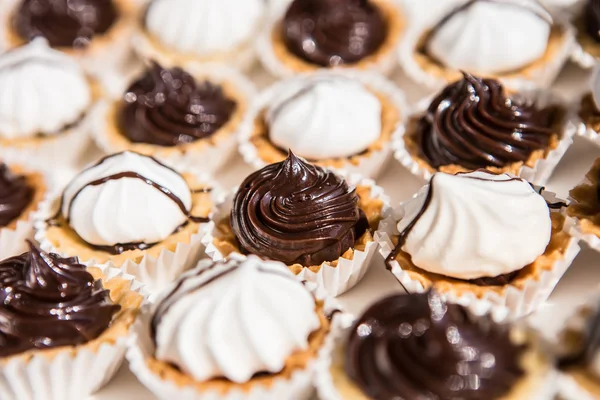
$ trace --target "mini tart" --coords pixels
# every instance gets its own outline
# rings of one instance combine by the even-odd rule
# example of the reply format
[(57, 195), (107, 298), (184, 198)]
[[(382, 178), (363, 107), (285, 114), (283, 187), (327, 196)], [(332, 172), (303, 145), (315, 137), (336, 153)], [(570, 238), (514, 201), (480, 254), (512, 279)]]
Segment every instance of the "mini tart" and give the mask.
[[(386, 39), (381, 46), (376, 52), (354, 64), (344, 65), (336, 68), (349, 68), (361, 70), (375, 69), (387, 57), (396, 51), (406, 27), (406, 22), (403, 16), (394, 2), (389, 0), (369, 0), (380, 9), (388, 24), (388, 34)], [(299, 58), (290, 52), (286, 47), (282, 33), (281, 22), (277, 22), (272, 26), (269, 38), (269, 44), (274, 57), (288, 69), (294, 73), (311, 72), (322, 68), (321, 66), (313, 64)]]
[[(328, 262), (324, 262), (320, 265), (306, 267), (300, 264), (288, 265), (288, 268), (297, 275), (301, 273), (304, 269), (308, 269), (315, 274), (320, 271), (322, 267), (327, 266), (336, 268), (341, 258), (353, 260), (355, 250), (364, 251), (368, 243), (374, 242), (373, 233), (376, 229), (382, 217), (382, 211), (384, 207), (384, 202), (372, 196), (370, 187), (358, 185), (355, 190), (359, 198), (359, 208), (364, 211), (369, 222), (370, 227), (355, 243), (354, 247), (349, 249), (341, 255), (340, 259)], [(224, 258), (233, 253), (241, 253), (238, 242), (232, 230), (229, 217), (229, 212), (227, 216), (215, 222), (215, 233), (211, 242)]]
[(147, 357), (146, 362), (148, 367), (151, 372), (162, 379), (174, 383), (178, 388), (192, 386), (198, 391), (203, 393), (208, 392), (215, 392), (222, 396), (234, 391), (240, 391), (243, 393), (248, 393), (257, 386), (261, 386), (269, 388), (279, 380), (290, 380), (295, 372), (306, 369), (310, 363), (314, 361), (323, 347), (331, 328), (331, 319), (326, 316), (323, 301), (317, 301), (316, 312), (321, 323), (320, 327), (309, 336), (309, 347), (305, 350), (295, 352), (288, 358), (282, 371), (275, 374), (263, 374), (251, 378), (248, 382), (242, 383), (235, 383), (223, 378), (218, 378), (203, 382), (198, 382), (172, 365), (158, 360), (153, 357)]
[[(381, 120), (382, 124), (382, 130), (379, 139), (371, 144), (365, 151), (348, 157), (334, 158), (322, 160), (309, 160), (316, 165), (342, 169), (349, 163), (354, 166), (358, 166), (362, 160), (367, 159), (383, 149), (389, 144), (398, 124), (403, 118), (399, 109), (395, 106), (390, 98), (385, 94), (369, 88), (369, 91), (375, 95), (380, 101), (382, 108)], [(256, 148), (258, 157), (266, 164), (270, 164), (284, 160), (287, 156), (287, 151), (276, 146), (269, 138), (269, 128), (265, 118), (266, 108), (263, 108), (258, 114), (254, 121), (253, 127), (253, 131), (250, 137), (249, 142)]]
[(597, 135), (600, 131), (600, 112), (597, 108), (593, 99), (593, 96), (590, 92), (582, 97), (579, 108), (578, 115), (588, 131), (593, 130)]
[(26, 207), (18, 218), (12, 221), (9, 225), (0, 228), (1, 229), (8, 229), (15, 230), (20, 222), (26, 222), (31, 220), (32, 214), (37, 209), (38, 205), (46, 196), (48, 192), (47, 182), (41, 173), (31, 170), (26, 169), (19, 165), (11, 164), (9, 166), (10, 171), (16, 175), (25, 176), (28, 185), (34, 189), (34, 194), (30, 204)]
[(583, 236), (590, 235), (600, 238), (600, 202), (598, 198), (598, 192), (600, 168), (600, 158), (597, 158), (590, 170), (586, 175), (584, 182), (577, 186), (569, 192), (571, 202), (567, 209), (567, 215), (572, 218), (576, 218), (577, 229)]
[[(103, 263), (110, 261), (119, 268), (129, 260), (139, 264), (146, 255), (157, 259), (163, 250), (175, 251), (179, 244), (190, 244), (193, 236), (197, 234), (201, 224), (190, 221), (184, 226), (164, 240), (145, 250), (129, 250), (117, 255), (94, 249), (82, 240), (61, 216), (56, 223), (48, 224), (43, 239), (49, 242), (56, 252), (67, 255), (77, 255), (83, 264), (93, 259), (97, 263)], [(210, 192), (202, 192), (201, 190), (208, 187), (199, 182), (193, 174), (183, 173), (182, 175), (192, 191), (192, 203), (191, 214), (198, 217), (208, 217), (212, 209), (213, 205)], [(51, 205), (53, 210), (58, 210), (60, 198), (56, 198)]]
[(588, 35), (586, 31), (585, 22), (582, 13), (582, 15), (575, 19), (573, 23), (577, 30), (576, 39), (583, 52), (595, 58), (600, 57), (600, 42), (598, 42)]

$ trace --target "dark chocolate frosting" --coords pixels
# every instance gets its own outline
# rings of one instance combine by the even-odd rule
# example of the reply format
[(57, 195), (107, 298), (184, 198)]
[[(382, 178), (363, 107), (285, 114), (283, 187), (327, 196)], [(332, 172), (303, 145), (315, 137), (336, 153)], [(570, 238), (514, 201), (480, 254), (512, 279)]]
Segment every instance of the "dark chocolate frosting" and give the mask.
[(308, 163), (290, 152), (285, 161), (269, 165), (247, 177), (240, 187), (235, 197), (230, 217), (230, 223), (242, 249), (247, 252), (289, 264), (297, 263), (306, 266), (319, 265), (323, 262), (335, 260), (354, 245), (355, 241), (368, 229), (368, 222), (364, 213), (358, 206), (359, 199), (354, 188), (350, 188), (344, 179), (332, 172)]
[(0, 162), (0, 226), (6, 226), (21, 215), (24, 210), (29, 206), (33, 198), (35, 190), (29, 185), (25, 176), (19, 176), (15, 175), (11, 172), (6, 164)]
[(600, 43), (600, 0), (588, 0), (584, 14), (586, 31), (590, 37), (592, 37), (595, 41)]
[(111, 301), (108, 290), (104, 289), (101, 281), (96, 281), (75, 258), (63, 258), (56, 254), (44, 252), (29, 242), (30, 251), (19, 256), (13, 257), (0, 262), (0, 357), (5, 357), (33, 349), (44, 349), (62, 346), (72, 346), (85, 343), (96, 338), (106, 330), (120, 307)]
[(393, 295), (374, 304), (357, 320), (349, 335), (346, 349), (345, 366), (347, 374), (363, 391), (366, 395), (375, 400), (412, 399), (436, 399), (443, 400), (466, 399), (481, 399), (492, 400), (504, 397), (525, 373), (520, 364), (526, 346), (513, 344), (509, 336), (509, 328), (495, 323), (489, 318), (473, 318), (461, 305), (447, 304), (434, 292), (424, 294)]
[(417, 138), (421, 154), (432, 167), (437, 168), (447, 165), (458, 165), (470, 169), (489, 167), (504, 167), (512, 163), (527, 161), (534, 151), (548, 148), (552, 136), (556, 134), (552, 127), (558, 115), (555, 107), (540, 109), (534, 105), (508, 98), (499, 82), (492, 79), (480, 79), (464, 72), (464, 78), (448, 86), (433, 100), (426, 113), (420, 120), (417, 127)]
[(53, 47), (70, 47), (79, 48), (86, 47), (95, 35), (103, 34), (107, 32), (118, 18), (118, 12), (112, 0), (22, 0), (21, 4), (14, 16), (14, 27), (19, 36), (26, 40), (39, 36), (45, 37)]
[(289, 51), (298, 57), (308, 62), (322, 66), (333, 66), (356, 63), (377, 51), (385, 40), (388, 32), (386, 20), (379, 9), (368, 0), (295, 0), (290, 6), (284, 18), (282, 26), (284, 41)]
[(163, 146), (176, 146), (209, 137), (229, 121), (236, 107), (236, 103), (225, 96), (221, 87), (208, 82), (197, 83), (192, 76), (180, 68), (164, 69), (154, 62), (143, 76), (129, 88), (124, 96), (118, 117), (118, 122), (121, 133), (131, 141), (137, 143), (146, 143)]

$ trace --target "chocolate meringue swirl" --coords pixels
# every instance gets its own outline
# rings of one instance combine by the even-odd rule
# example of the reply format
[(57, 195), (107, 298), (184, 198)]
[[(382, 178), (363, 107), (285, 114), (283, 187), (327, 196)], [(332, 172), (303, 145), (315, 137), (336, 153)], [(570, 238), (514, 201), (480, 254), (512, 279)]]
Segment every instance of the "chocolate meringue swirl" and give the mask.
[(364, 213), (358, 206), (359, 199), (354, 188), (350, 188), (344, 179), (330, 171), (310, 164), (290, 153), (285, 161), (269, 165), (247, 177), (240, 187), (235, 197), (230, 217), (231, 225), (242, 249), (249, 253), (290, 264), (300, 264), (304, 266), (319, 265), (323, 262), (337, 259), (354, 244), (357, 239), (368, 229), (368, 222)]
[(0, 262), (0, 357), (5, 357), (33, 349), (44, 349), (62, 346), (71, 346), (85, 343), (96, 338), (108, 328), (115, 313), (120, 310), (120, 306), (112, 303), (108, 291), (103, 288), (101, 281), (94, 281), (92, 275), (87, 272), (84, 265), (78, 263), (77, 258), (62, 258), (56, 254), (44, 252), (29, 242), (30, 251), (19, 256), (13, 257)]
[(192, 76), (180, 68), (164, 69), (154, 62), (144, 76), (129, 88), (124, 96), (118, 117), (119, 129), (124, 136), (136, 143), (147, 143), (162, 146), (176, 146), (209, 137), (226, 124), (230, 119), (236, 107), (236, 103), (225, 96), (222, 88), (207, 81), (198, 84)]
[(540, 109), (534, 105), (520, 102), (507, 97), (500, 82), (492, 79), (481, 79), (463, 72), (463, 79), (446, 87), (433, 101), (424, 116), (420, 119), (417, 129), (417, 138), (422, 155), (430, 165), (436, 168), (446, 165), (458, 165), (470, 169), (489, 167), (503, 167), (512, 163), (527, 161), (534, 151), (548, 148), (552, 136), (557, 134), (552, 128), (558, 113), (555, 107)]
[(325, 67), (356, 63), (377, 51), (385, 40), (388, 32), (386, 20), (379, 9), (368, 0), (295, 0), (289, 8), (284, 18), (282, 29), (284, 42), (289, 51), (301, 59), (311, 63)]
[(6, 226), (21, 215), (24, 210), (30, 205), (34, 195), (34, 189), (29, 185), (25, 176), (19, 176), (15, 175), (11, 172), (6, 164), (0, 162), (0, 226)]
[(584, 14), (586, 31), (591, 38), (600, 43), (600, 1), (596, 0), (588, 0), (587, 3)]
[(373, 400), (411, 399), (482, 399), (491, 400), (504, 397), (524, 374), (520, 364), (525, 347), (511, 343), (507, 327), (501, 326), (486, 318), (474, 319), (462, 306), (445, 303), (435, 292), (425, 294), (393, 295), (374, 304), (357, 320), (349, 335), (346, 349), (345, 368), (350, 378)]
[(66, 0), (23, 0), (14, 17), (13, 23), (15, 30), (20, 37), (26, 40), (39, 36), (45, 37), (52, 47), (67, 47), (82, 48), (87, 46), (95, 35), (106, 33), (118, 18), (118, 12), (112, 0), (80, 0), (76, 1)]

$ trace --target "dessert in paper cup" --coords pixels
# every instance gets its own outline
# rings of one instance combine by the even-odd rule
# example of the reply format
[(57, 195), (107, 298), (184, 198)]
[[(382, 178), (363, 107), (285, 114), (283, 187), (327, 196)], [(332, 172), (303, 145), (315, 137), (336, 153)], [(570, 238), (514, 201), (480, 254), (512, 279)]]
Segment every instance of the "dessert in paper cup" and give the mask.
[(589, 90), (583, 94), (579, 103), (573, 111), (572, 119), (573, 123), (577, 125), (577, 134), (582, 137), (590, 141), (600, 147), (600, 63), (596, 63), (589, 82)]
[(264, 258), (283, 262), (301, 279), (316, 283), (333, 296), (338, 296), (355, 286), (365, 275), (377, 250), (377, 245), (373, 236), (382, 215), (388, 207), (388, 198), (374, 182), (356, 175), (343, 175), (311, 164), (290, 152), (288, 158), (282, 162), (269, 165), (247, 177), (238, 189), (233, 190), (217, 208), (210, 228), (202, 241), (206, 248), (206, 253), (215, 261), (226, 259), (232, 253), (254, 254)]
[(29, 242), (29, 250), (21, 255), (0, 261), (2, 296), (0, 314), (4, 322), (0, 330), (0, 397), (4, 400), (77, 400), (85, 398), (106, 384), (116, 372), (124, 358), (128, 333), (135, 319), (145, 295), (143, 287), (130, 275), (106, 265), (88, 267), (79, 263), (77, 258), (63, 258), (56, 254), (44, 252)]
[(81, 172), (59, 193), (52, 194), (40, 207), (35, 223), (36, 237), (44, 250), (55, 252), (64, 256), (78, 256), (84, 264), (110, 263), (135, 276), (151, 291), (155, 292), (165, 287), (186, 270), (194, 266), (200, 258), (204, 249), (201, 242), (213, 205), (213, 188), (205, 176), (192, 170), (172, 168), (153, 158), (132, 152), (124, 152), (107, 156)]
[(476, 1), (461, 0), (456, 6), (431, 23), (414, 26), (399, 47), (400, 63), (408, 76), (419, 84), (436, 89), (460, 78), (461, 71), (493, 77), (500, 80), (509, 87), (516, 90), (548, 88), (552, 84), (571, 55), (574, 44), (574, 30), (569, 22), (552, 18), (537, 1), (517, 0)]
[(241, 70), (249, 70), (256, 59), (254, 41), (265, 20), (267, 12), (265, 2), (261, 0), (208, 0), (200, 2), (193, 0), (156, 0), (148, 3), (139, 21), (138, 29), (133, 41), (135, 51), (144, 59), (157, 61), (166, 67), (197, 65), (207, 63), (217, 63), (234, 66)]
[(404, 121), (408, 115), (404, 94), (394, 83), (375, 73), (336, 70), (302, 74), (277, 83), (262, 92), (252, 106), (249, 119), (252, 127), (240, 133), (240, 152), (246, 162), (258, 169), (270, 164), (284, 160), (287, 155), (287, 149), (319, 165), (345, 170), (350, 173), (358, 173), (367, 178), (375, 178), (385, 166), (391, 155), (391, 140), (395, 133), (404, 129)]
[(412, 199), (396, 208), (381, 221), (376, 238), (380, 242), (381, 253), (386, 259), (386, 266), (408, 293), (423, 292), (433, 287), (450, 301), (465, 305), (475, 311), (498, 306), (508, 308), (512, 317), (517, 318), (530, 314), (545, 302), (580, 250), (577, 239), (565, 231), (564, 203), (557, 200), (553, 194), (534, 187), (525, 180), (505, 174), (496, 175), (483, 169), (473, 172), (456, 174), (436, 173), (428, 185), (424, 186)]
[(402, 10), (395, 0), (353, 0), (333, 1), (311, 0), (296, 0), (291, 2), (285, 12), (271, 17), (269, 25), (257, 39), (257, 50), (260, 61), (271, 74), (278, 77), (284, 77), (325, 68), (334, 68), (368, 70), (389, 74), (397, 64), (396, 49), (406, 29), (406, 22)]
[(89, 112), (98, 89), (80, 67), (71, 57), (50, 48), (44, 39), (39, 38), (30, 43), (4, 53), (0, 54), (0, 81), (3, 88), (3, 95), (0, 104), (0, 158), (21, 163), (44, 167), (51, 165), (58, 166), (75, 164), (89, 143), (88, 126)]
[(394, 157), (413, 174), (428, 181), (436, 171), (451, 173), (464, 172), (484, 168), (497, 173), (504, 172), (519, 176), (533, 183), (544, 185), (572, 143), (577, 127), (568, 117), (568, 110), (561, 98), (550, 93), (538, 91), (516, 93), (504, 90), (503, 85), (495, 79), (478, 77), (464, 72), (463, 78), (449, 85), (434, 96), (433, 101), (426, 100), (408, 121), (404, 133), (400, 132), (393, 138)]
[(253, 84), (245, 77), (234, 69), (225, 66), (213, 65), (183, 69), (178, 67), (167, 69), (152, 61), (147, 68), (132, 83), (119, 98), (105, 98), (95, 109), (91, 128), (95, 142), (108, 154), (121, 151), (130, 150), (182, 165), (186, 164), (209, 173), (215, 172), (227, 162), (237, 150), (237, 135), (249, 125), (243, 123), (249, 108), (249, 103), (255, 92)]
[(579, 6), (580, 10), (576, 12), (575, 18), (573, 23), (576, 30), (576, 43), (571, 58), (575, 62), (583, 68), (593, 68), (597, 60), (600, 56), (600, 4), (592, 0), (583, 0)]
[(133, 328), (127, 357), (132, 371), (147, 388), (160, 399), (178, 399), (297, 400), (308, 399), (313, 392), (312, 381), (316, 363), (328, 355), (342, 315), (334, 304), (311, 284), (300, 282), (282, 263), (263, 260), (255, 256), (242, 257), (234, 256), (227, 261), (214, 262), (209, 260), (202, 260), (197, 268), (184, 274), (171, 289), (165, 291), (154, 305), (147, 307)]
[(543, 349), (535, 335), (519, 326), (496, 321), (489, 315), (473, 315), (460, 305), (447, 303), (434, 291), (419, 294), (399, 294), (388, 296), (370, 306), (354, 323), (341, 334), (331, 356), (318, 362), (314, 380), (321, 400), (352, 400), (449, 398), (515, 400), (549, 400), (556, 394), (556, 374), (553, 367), (553, 361)]

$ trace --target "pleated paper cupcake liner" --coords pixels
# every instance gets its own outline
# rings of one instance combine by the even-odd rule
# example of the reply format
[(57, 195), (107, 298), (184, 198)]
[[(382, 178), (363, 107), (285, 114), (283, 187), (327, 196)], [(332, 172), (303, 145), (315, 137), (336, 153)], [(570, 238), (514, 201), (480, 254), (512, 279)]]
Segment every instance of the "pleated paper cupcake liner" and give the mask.
[[(122, 364), (127, 346), (128, 336), (124, 335), (113, 343), (105, 343), (95, 350), (89, 349), (84, 344), (75, 348), (75, 355), (71, 354), (70, 348), (57, 354), (51, 358), (40, 353), (28, 358), (13, 357), (0, 362), (0, 398), (4, 400), (80, 400), (85, 398), (98, 390), (109, 382)], [(101, 269), (104, 276), (103, 281), (107, 282), (115, 278), (124, 279), (131, 282), (130, 290), (140, 294), (145, 297), (147, 293), (144, 287), (132, 276), (124, 273), (120, 270), (111, 267), (107, 264), (94, 266)]]
[[(507, 310), (510, 317), (515, 319), (527, 316), (540, 307), (548, 298), (581, 249), (577, 238), (570, 237), (562, 258), (555, 261), (551, 269), (542, 272), (534, 278), (528, 280), (520, 288), (509, 284), (505, 287), (503, 293), (489, 291), (479, 298), (475, 293), (467, 291), (459, 294), (450, 291), (442, 293), (447, 301), (463, 305), (476, 315), (493, 312), (498, 308), (502, 311)], [(375, 237), (380, 246), (380, 254), (386, 259), (395, 248), (391, 237), (399, 235), (397, 224), (402, 214), (402, 204), (386, 215), (380, 224)], [(401, 266), (397, 261), (392, 261), (391, 266), (391, 272), (408, 293), (425, 293), (429, 288), (424, 286), (420, 281), (413, 279), (407, 271), (403, 270)], [(544, 191), (543, 196), (550, 201), (556, 201), (555, 193)]]
[[(244, 122), (245, 126), (238, 136), (240, 144), (239, 151), (246, 162), (256, 169), (262, 168), (268, 164), (260, 157), (259, 150), (251, 140), (253, 133), (253, 128), (256, 120), (260, 114), (286, 86), (298, 79), (305, 79), (309, 77), (332, 77), (341, 76), (358, 81), (374, 91), (385, 95), (393, 104), (399, 112), (400, 120), (394, 130), (393, 136), (404, 135), (405, 123), (409, 115), (409, 111), (404, 93), (398, 86), (384, 77), (373, 72), (368, 72), (345, 70), (338, 70), (332, 71), (322, 70), (311, 73), (300, 74), (291, 79), (278, 82), (261, 92), (252, 104), (248, 117)], [(380, 150), (370, 152), (364, 156), (360, 156), (357, 164), (353, 163), (348, 159), (341, 165), (335, 168), (344, 170), (352, 174), (360, 174), (367, 178), (376, 178), (384, 169), (391, 156), (391, 142), (387, 142)]]
[[(325, 261), (316, 273), (307, 268), (302, 268), (298, 277), (309, 282), (315, 282), (331, 296), (339, 296), (357, 285), (366, 274), (377, 251), (378, 247), (377, 242), (375, 240), (367, 242), (364, 250), (354, 250), (353, 259), (339, 258), (337, 266), (333, 266)], [(229, 215), (237, 188), (234, 188), (217, 207), (213, 220), (207, 230), (202, 242), (206, 249), (206, 254), (214, 261), (220, 261), (226, 258), (214, 243), (222, 234), (217, 227), (218, 223)], [(342, 171), (336, 171), (345, 178), (350, 185), (371, 187), (371, 197), (383, 201), (382, 213), (386, 213), (389, 208), (389, 199), (381, 187), (377, 186), (373, 180), (366, 179), (356, 174), (349, 174)]]
[[(233, 390), (224, 394), (218, 393), (213, 391), (201, 392), (194, 387), (179, 387), (174, 382), (164, 379), (156, 374), (148, 367), (147, 360), (155, 355), (155, 346), (149, 332), (150, 306), (145, 311), (133, 326), (126, 357), (130, 364), (130, 368), (141, 383), (160, 399), (169, 400), (176, 399), (183, 400), (308, 400), (314, 392), (313, 379), (317, 364), (325, 358), (329, 357), (334, 343), (333, 338), (337, 337), (343, 323), (349, 319), (348, 315), (337, 312), (333, 314), (330, 332), (325, 339), (324, 343), (317, 356), (305, 369), (294, 372), (289, 379), (281, 378), (268, 387), (256, 385), (247, 391)], [(329, 298), (313, 284), (308, 283), (309, 287), (317, 299), (324, 300), (325, 312), (339, 310), (337, 303)]]
[(579, 43), (575, 43), (573, 51), (571, 55), (571, 60), (577, 64), (582, 68), (586, 69), (590, 69), (594, 67), (596, 63), (597, 59), (592, 55), (585, 50)]

